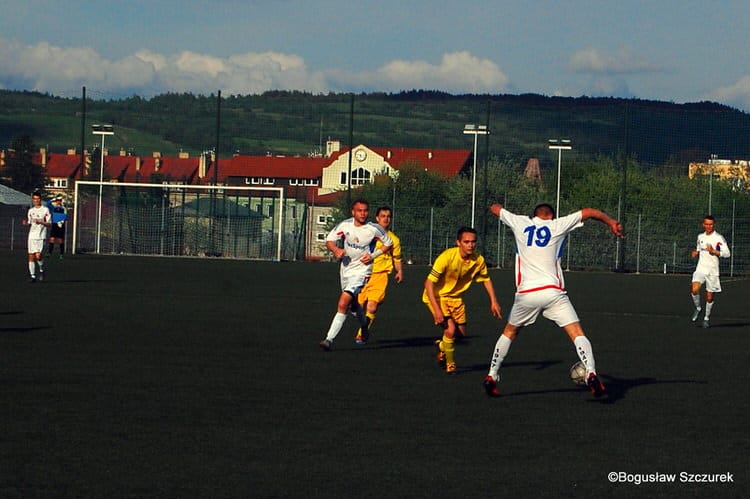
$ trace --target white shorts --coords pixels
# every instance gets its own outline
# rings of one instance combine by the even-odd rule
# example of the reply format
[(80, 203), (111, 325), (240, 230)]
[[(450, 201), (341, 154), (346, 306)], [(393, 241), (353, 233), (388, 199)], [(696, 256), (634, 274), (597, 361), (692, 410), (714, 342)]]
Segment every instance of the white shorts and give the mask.
[(356, 297), (368, 281), (371, 275), (359, 275), (348, 273), (341, 273), (340, 280), (342, 292), (347, 292)]
[(709, 275), (702, 272), (696, 270), (692, 276), (692, 282), (698, 282), (702, 284), (705, 283), (706, 291), (713, 293), (722, 291), (720, 281), (719, 275)]
[(28, 254), (42, 253), (44, 249), (45, 239), (28, 238)]
[(548, 319), (554, 321), (560, 328), (580, 320), (566, 293), (555, 289), (546, 289), (525, 293), (516, 293), (515, 298), (508, 321), (512, 325), (521, 327), (533, 324), (536, 320), (540, 312)]

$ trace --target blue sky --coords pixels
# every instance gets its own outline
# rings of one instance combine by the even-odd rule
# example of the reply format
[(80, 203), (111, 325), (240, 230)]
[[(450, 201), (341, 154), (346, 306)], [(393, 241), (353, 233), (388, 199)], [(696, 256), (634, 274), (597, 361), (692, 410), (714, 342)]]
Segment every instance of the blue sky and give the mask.
[(65, 96), (79, 96), (83, 85), (92, 98), (112, 98), (139, 95), (147, 97), (166, 92), (256, 94), (276, 88), (314, 92), (395, 92), (414, 89), (440, 90), (452, 93), (536, 93), (546, 95), (631, 97), (680, 103), (711, 100), (750, 112), (750, 4), (747, 0), (617, 1), (573, 0), (556, 2), (488, 0), (468, 2), (437, 0), (208, 0), (5, 0), (0, 18), (0, 88), (34, 90)]

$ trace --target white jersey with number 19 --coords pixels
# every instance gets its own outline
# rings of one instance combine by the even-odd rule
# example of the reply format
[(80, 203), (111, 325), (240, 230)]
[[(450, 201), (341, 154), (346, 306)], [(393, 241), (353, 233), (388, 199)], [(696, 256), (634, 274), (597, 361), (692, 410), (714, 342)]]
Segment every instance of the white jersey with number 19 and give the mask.
[(550, 288), (565, 291), (565, 285), (560, 260), (567, 234), (573, 230), (582, 226), (582, 212), (578, 211), (564, 217), (548, 220), (514, 214), (503, 208), (500, 213), (500, 220), (514, 231), (516, 246), (516, 257), (515, 268), (517, 293), (526, 293)]

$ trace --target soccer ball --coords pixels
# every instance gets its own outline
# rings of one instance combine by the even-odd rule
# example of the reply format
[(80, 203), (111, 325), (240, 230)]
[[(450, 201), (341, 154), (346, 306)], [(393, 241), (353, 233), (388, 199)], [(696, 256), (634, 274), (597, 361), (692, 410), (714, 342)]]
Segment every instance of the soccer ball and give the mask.
[(575, 384), (579, 386), (586, 386), (586, 381), (585, 377), (586, 373), (586, 369), (582, 362), (578, 361), (573, 365), (571, 367), (569, 373), (571, 381)]

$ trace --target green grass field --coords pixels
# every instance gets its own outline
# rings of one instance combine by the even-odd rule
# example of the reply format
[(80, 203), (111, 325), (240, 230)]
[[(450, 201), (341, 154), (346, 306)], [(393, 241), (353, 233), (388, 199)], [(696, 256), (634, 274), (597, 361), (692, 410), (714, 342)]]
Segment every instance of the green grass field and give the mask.
[[(349, 318), (331, 353), (317, 348), (330, 322), (339, 291), (337, 266), (330, 264), (81, 256), (48, 260), (46, 283), (28, 284), (24, 252), (0, 252), (5, 295), (0, 311), (0, 497), (747, 497), (750, 490), (747, 425), (750, 348), (750, 280), (725, 278), (708, 331), (690, 322), (689, 276), (588, 273), (566, 273), (568, 288), (595, 351), (598, 368), (611, 396), (600, 402), (568, 381), (568, 368), (577, 360), (570, 341), (551, 323), (542, 319), (522, 333), (505, 362), (500, 399), (487, 399), (481, 385), (501, 323), (491, 317), (482, 286), (474, 286), (467, 295), (470, 337), (457, 347), (458, 376), (447, 376), (434, 365), (432, 341), (439, 335), (419, 297), (427, 266), (406, 266), (404, 283), (391, 286), (367, 347), (354, 345), (355, 320)], [(610, 472), (676, 474), (675, 483), (610, 483)], [(510, 310), (513, 295), (511, 271), (491, 271), (504, 313)], [(680, 473), (730, 473), (734, 483), (681, 483)]]

